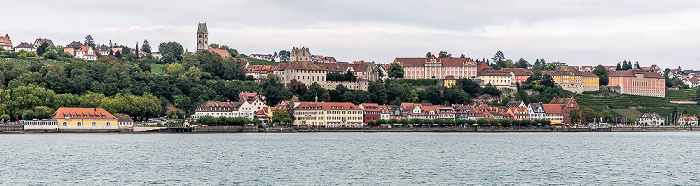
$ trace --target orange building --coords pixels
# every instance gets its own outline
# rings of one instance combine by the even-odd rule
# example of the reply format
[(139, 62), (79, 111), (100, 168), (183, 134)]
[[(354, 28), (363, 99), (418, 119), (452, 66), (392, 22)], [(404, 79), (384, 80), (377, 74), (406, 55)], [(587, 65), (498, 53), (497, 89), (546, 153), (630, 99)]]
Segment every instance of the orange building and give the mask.
[(627, 94), (643, 96), (665, 97), (665, 78), (659, 74), (654, 72), (648, 72), (637, 69), (631, 69), (624, 71), (613, 71), (609, 72), (609, 82), (608, 86), (614, 91), (623, 94)]

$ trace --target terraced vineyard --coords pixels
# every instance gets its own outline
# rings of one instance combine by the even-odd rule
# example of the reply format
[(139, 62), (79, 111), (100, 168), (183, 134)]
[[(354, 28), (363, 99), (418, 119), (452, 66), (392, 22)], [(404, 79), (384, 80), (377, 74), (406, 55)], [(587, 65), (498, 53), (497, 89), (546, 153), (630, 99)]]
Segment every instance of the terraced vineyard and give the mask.
[(244, 57), (244, 59), (248, 60), (251, 65), (277, 65), (277, 63), (275, 62), (264, 60), (256, 59), (248, 57)]
[(653, 112), (659, 113), (661, 116), (668, 117), (673, 112), (674, 107), (679, 114), (700, 116), (700, 105), (692, 104), (680, 104), (670, 103), (670, 100), (694, 100), (696, 96), (696, 89), (688, 89), (684, 90), (667, 90), (665, 98), (653, 97), (648, 97), (622, 94), (608, 97), (596, 97), (595, 95), (581, 94), (576, 94), (575, 97), (578, 104), (582, 107), (588, 107), (598, 112), (609, 108), (615, 116), (624, 116), (630, 118), (639, 117), (642, 113)]

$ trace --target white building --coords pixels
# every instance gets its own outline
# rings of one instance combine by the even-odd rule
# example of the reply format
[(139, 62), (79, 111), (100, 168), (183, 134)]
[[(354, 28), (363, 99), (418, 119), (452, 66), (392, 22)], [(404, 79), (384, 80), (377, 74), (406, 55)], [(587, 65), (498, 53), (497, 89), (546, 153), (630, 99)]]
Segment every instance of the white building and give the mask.
[(527, 112), (528, 110), (530, 120), (545, 119), (545, 112), (543, 108), (542, 103), (530, 103), (527, 108)]
[(83, 46), (74, 52), (76, 52), (75, 58), (79, 58), (84, 60), (91, 61), (97, 60), (97, 56), (93, 49), (91, 47), (87, 46)]
[(644, 113), (643, 115), (637, 118), (638, 124), (646, 126), (657, 126), (664, 125), (665, 123), (665, 118), (664, 118), (657, 113)]

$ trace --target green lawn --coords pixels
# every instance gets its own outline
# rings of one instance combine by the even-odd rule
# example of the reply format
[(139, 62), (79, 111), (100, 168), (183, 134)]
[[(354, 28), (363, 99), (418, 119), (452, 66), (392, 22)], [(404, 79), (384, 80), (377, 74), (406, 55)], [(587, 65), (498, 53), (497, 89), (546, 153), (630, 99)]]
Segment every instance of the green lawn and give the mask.
[(163, 67), (167, 64), (151, 64), (151, 74), (153, 74), (160, 75), (165, 73), (165, 71)]
[(274, 66), (278, 64), (278, 63), (270, 61), (265, 60), (261, 60), (248, 57), (244, 57), (244, 59), (248, 60), (251, 65), (272, 65)]

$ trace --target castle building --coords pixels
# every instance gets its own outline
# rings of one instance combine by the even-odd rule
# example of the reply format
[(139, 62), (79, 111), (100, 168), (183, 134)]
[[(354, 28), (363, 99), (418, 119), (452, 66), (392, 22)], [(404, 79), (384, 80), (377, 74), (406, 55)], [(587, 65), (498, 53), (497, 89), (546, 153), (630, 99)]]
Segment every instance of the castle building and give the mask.
[(648, 72), (637, 69), (631, 69), (624, 71), (611, 71), (609, 74), (609, 82), (608, 86), (614, 91), (623, 94), (627, 94), (643, 96), (665, 97), (665, 78), (657, 73), (653, 72)]
[(301, 48), (293, 47), (292, 51), (290, 53), (290, 62), (311, 62), (312, 60), (312, 56), (309, 51), (309, 48), (303, 47)]
[[(375, 67), (374, 63), (362, 63), (358, 62), (350, 63), (341, 62), (335, 63), (310, 62), (306, 61), (304, 62), (299, 62), (281, 63), (275, 67), (273, 74), (279, 77), (284, 84), (288, 84), (294, 79), (309, 86), (315, 82), (327, 89), (334, 89), (338, 85), (342, 85), (349, 89), (356, 90), (367, 90), (368, 88), (369, 82), (378, 80), (379, 78), (377, 69)], [(327, 81), (326, 77), (328, 73), (344, 73), (348, 71), (352, 72), (357, 77), (357, 81)]]
[(197, 33), (197, 51), (206, 50), (208, 49), (208, 32), (207, 28), (206, 23), (199, 23)]
[(469, 58), (438, 58), (433, 55), (427, 58), (395, 58), (394, 62), (401, 64), (404, 68), (405, 74), (404, 78), (409, 79), (444, 79), (448, 76), (452, 76), (457, 79), (466, 78), (475, 78), (477, 75), (477, 64)]

